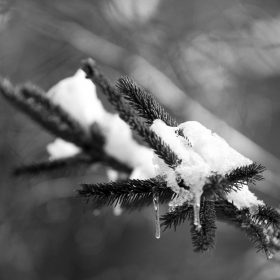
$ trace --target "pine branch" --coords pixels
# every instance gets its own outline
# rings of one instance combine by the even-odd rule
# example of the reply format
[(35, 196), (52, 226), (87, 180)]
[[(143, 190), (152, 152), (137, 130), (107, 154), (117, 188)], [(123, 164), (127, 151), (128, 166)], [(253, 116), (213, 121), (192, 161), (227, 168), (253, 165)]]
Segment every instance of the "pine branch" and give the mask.
[(65, 158), (54, 160), (38, 163), (32, 163), (27, 165), (23, 165), (15, 168), (12, 172), (12, 176), (31, 177), (52, 175), (56, 175), (56, 174), (65, 176), (70, 175), (84, 174), (88, 168), (94, 164), (102, 164), (110, 167), (117, 171), (122, 172), (130, 175), (132, 171), (131, 167), (130, 167), (109, 156), (105, 154), (91, 154), (85, 157), (86, 156), (81, 155), (74, 157)]
[[(66, 158), (49, 161), (44, 162), (25, 165), (15, 168), (12, 173), (13, 176), (23, 176), (32, 177), (53, 174), (57, 174), (66, 176), (67, 175), (75, 173), (76, 174), (86, 169), (95, 162), (92, 158), (78, 157), (69, 157), (71, 158)], [(96, 163), (100, 161), (100, 159), (96, 159)]]
[(139, 126), (137, 126), (136, 130), (140, 136), (142, 136), (143, 140), (154, 150), (155, 154), (165, 162), (169, 167), (173, 168), (180, 164), (182, 160), (173, 152), (170, 148), (155, 132)]
[(218, 197), (226, 200), (226, 195), (232, 191), (237, 191), (241, 189), (243, 184), (248, 184), (248, 182), (254, 183), (256, 181), (263, 180), (262, 172), (266, 169), (262, 165), (258, 165), (255, 163), (247, 166), (239, 167), (233, 170), (229, 173), (224, 176), (218, 174), (214, 174), (208, 177), (205, 185), (203, 189), (204, 191), (204, 196), (208, 197), (209, 199)]
[(147, 124), (151, 125), (155, 119), (159, 119), (166, 123), (166, 125), (174, 127), (178, 126), (176, 120), (171, 117), (156, 101), (153, 96), (146, 92), (139, 86), (134, 82), (132, 78), (128, 77), (122, 77), (118, 79), (116, 86), (118, 90), (122, 95), (125, 99), (129, 101), (129, 105), (133, 107), (138, 113), (141, 117), (145, 119)]
[[(65, 140), (73, 143), (82, 148), (91, 158), (92, 163), (98, 161), (119, 171), (129, 173), (131, 172), (131, 168), (113, 158), (106, 155), (104, 153), (103, 147), (105, 143), (105, 139), (97, 123), (93, 123), (90, 127), (89, 132), (87, 132), (81, 127), (79, 123), (74, 120), (59, 106), (52, 104), (50, 100), (45, 97), (45, 92), (33, 85), (29, 84), (16, 88), (14, 88), (8, 80), (2, 80), (0, 83), (0, 91), (2, 95), (18, 108), (28, 115), (34, 120), (53, 134)], [(41, 174), (52, 170), (56, 167), (57, 168), (69, 166), (68, 163), (63, 163), (63, 160), (56, 163), (52, 162), (19, 167), (14, 171), (14, 175), (20, 176), (25, 175), (29, 176), (30, 175)], [(70, 160), (72, 164), (76, 159), (74, 161)]]
[(103, 92), (111, 103), (119, 113), (121, 118), (134, 130), (140, 135), (143, 139), (155, 152), (160, 158), (164, 160), (166, 164), (173, 168), (178, 165), (181, 161), (178, 157), (170, 148), (157, 134), (152, 131), (144, 124), (140, 118), (136, 116), (136, 112), (127, 105), (122, 98), (121, 94), (112, 86), (108, 80), (103, 74), (97, 67), (95, 63), (92, 59), (87, 59), (84, 63), (82, 68), (85, 72), (87, 74), (87, 78), (91, 79), (95, 83), (99, 85)]
[(271, 226), (276, 229), (279, 229), (280, 231), (280, 213), (276, 210), (273, 208), (266, 205), (259, 205), (258, 209), (258, 213), (256, 215), (252, 215), (251, 219), (253, 220), (255, 224), (261, 225), (266, 228), (268, 228)]
[(76, 131), (80, 132), (81, 128), (79, 124), (74, 120), (59, 106), (52, 104), (49, 98), (46, 97), (46, 93), (43, 90), (36, 86), (30, 83), (27, 83), (17, 88), (18, 92), (27, 102), (32, 103), (35, 107), (40, 106), (45, 110), (48, 112), (52, 112), (55, 115), (59, 116), (63, 122), (69, 126), (73, 131), (78, 130)]
[(179, 225), (187, 219), (192, 222), (191, 231), (192, 240), (195, 252), (203, 252), (212, 250), (215, 246), (215, 237), (216, 227), (215, 223), (216, 219), (215, 208), (215, 203), (212, 201), (206, 201), (205, 199), (201, 205), (200, 215), (201, 229), (197, 231), (197, 227), (193, 224), (194, 218), (193, 206), (186, 204), (180, 207), (176, 207), (174, 211), (167, 213), (160, 218), (161, 222), (161, 227), (164, 227), (164, 231), (165, 230), (172, 227), (176, 230), (177, 226)]
[(272, 256), (274, 247), (272, 242), (270, 242), (270, 237), (264, 223), (256, 223), (256, 220), (253, 215), (251, 215), (248, 208), (244, 208), (241, 210), (237, 209), (233, 204), (227, 201), (220, 201), (215, 203), (216, 209), (217, 214), (225, 217), (227, 221), (231, 221), (236, 226), (241, 229), (245, 230), (246, 234), (249, 239), (256, 247), (258, 251), (264, 251), (269, 259)]
[(133, 208), (137, 208), (149, 205), (153, 203), (153, 197), (155, 194), (159, 195), (159, 203), (166, 203), (170, 201), (174, 195), (173, 191), (169, 188), (167, 188), (165, 183), (161, 183), (155, 178), (151, 179), (145, 180), (129, 180), (114, 182), (94, 184), (81, 184), (82, 190), (77, 190), (75, 197), (78, 198), (90, 198), (98, 204), (101, 205), (115, 205), (118, 203), (124, 208), (131, 206), (133, 206)]
[(263, 177), (261, 173), (263, 173), (265, 171), (265, 167), (259, 164), (253, 163), (247, 166), (238, 167), (228, 174), (225, 175), (225, 176), (230, 182), (234, 182), (236, 183), (241, 182), (251, 183), (255, 184), (256, 181), (260, 181), (263, 180)]
[(273, 256), (274, 252), (270, 242), (270, 239), (267, 234), (264, 230), (264, 228), (260, 226), (252, 224), (248, 224), (245, 226), (242, 227), (246, 227), (245, 231), (248, 238), (255, 246), (257, 250), (257, 252), (262, 251), (266, 254), (268, 258), (272, 258), (270, 257)]
[[(242, 186), (241, 182), (246, 182), (251, 180), (255, 180), (261, 177), (261, 173), (264, 170), (262, 166), (254, 164), (251, 165), (234, 169), (233, 171), (223, 177), (222, 175), (216, 174), (213, 175), (208, 178), (203, 188), (203, 197), (207, 200), (226, 201), (226, 196), (229, 192), (234, 191), (240, 190)], [(191, 206), (186, 205), (176, 207), (174, 211), (166, 214), (162, 219), (163, 223), (162, 224), (165, 228), (169, 228), (173, 226), (176, 228), (179, 224), (185, 221), (185, 219), (190, 217)], [(278, 219), (279, 215), (278, 212), (272, 208), (266, 208), (260, 207), (260, 216), (252, 217), (251, 218), (259, 221), (263, 220), (265, 225), (271, 225), (269, 224), (278, 225), (279, 223)], [(229, 205), (234, 216), (238, 209), (231, 204)], [(225, 204), (221, 204), (226, 208), (228, 206)]]
[[(266, 169), (262, 166), (255, 163), (250, 165), (237, 168), (225, 175), (214, 174), (208, 178), (203, 189), (200, 213), (201, 229), (194, 225), (194, 207), (186, 203), (161, 217), (162, 225), (166, 229), (174, 226), (175, 230), (177, 226), (187, 219), (191, 222), (191, 234), (195, 252), (204, 252), (213, 249), (215, 245), (216, 215), (221, 219), (225, 219), (245, 231), (248, 237), (256, 246), (258, 250), (263, 250), (270, 258), (274, 249), (280, 250), (280, 213), (268, 206), (259, 206), (257, 214), (251, 214), (252, 208), (239, 209), (232, 203), (226, 200), (226, 195), (230, 192), (239, 190), (244, 184), (253, 183), (263, 179), (261, 173)], [(45, 95), (43, 91), (32, 85), (28, 84), (21, 87), (14, 88), (9, 81), (4, 80), (0, 82), (0, 92), (6, 98), (53, 134), (73, 143), (82, 148), (84, 153), (76, 157), (20, 167), (15, 170), (14, 174), (21, 175), (38, 175), (60, 170), (66, 170), (86, 168), (93, 163), (100, 162), (109, 165), (115, 169), (130, 172), (130, 168), (105, 154), (103, 148), (105, 140), (97, 124), (93, 124), (89, 130), (85, 130), (81, 125), (74, 120), (59, 106), (54, 105)], [(170, 117), (153, 98), (141, 88), (129, 77), (120, 78), (117, 84), (118, 92), (96, 66), (92, 59), (88, 59), (84, 64), (83, 69), (91, 80), (101, 87), (102, 91), (119, 113), (121, 118), (128, 123), (169, 167), (174, 168), (181, 162), (180, 155), (175, 154), (169, 146), (153, 131), (149, 127), (155, 119), (160, 119), (170, 126), (178, 126), (175, 120)], [(76, 197), (94, 201), (99, 206), (120, 204), (123, 208), (131, 210), (152, 204), (155, 196), (159, 198), (159, 203), (167, 203), (177, 195), (171, 189), (167, 187), (167, 183), (157, 178), (146, 180), (127, 180), (115, 182), (95, 184), (81, 184), (82, 189), (76, 191)], [(188, 139), (181, 128), (175, 131), (178, 136)], [(177, 185), (187, 188), (182, 181)]]
[(12, 85), (8, 80), (2, 80), (0, 83), (0, 93), (15, 106), (25, 113), (42, 126), (53, 134), (65, 140), (73, 143), (81, 147), (86, 150), (89, 150), (92, 146), (92, 142), (89, 136), (80, 125), (58, 106), (53, 104), (45, 97), (45, 93), (37, 87), (29, 84), (21, 87), (15, 88)]
[(160, 218), (161, 222), (161, 227), (164, 227), (164, 232), (166, 229), (170, 229), (173, 226), (176, 231), (177, 226), (178, 226), (186, 220), (186, 219), (191, 220), (193, 219), (193, 207), (188, 204), (184, 204), (183, 206), (177, 207), (172, 211), (167, 213)]
[[(215, 202), (211, 201), (206, 201), (204, 200), (201, 204), (200, 217), (201, 225), (201, 229), (197, 231), (197, 227), (192, 223), (191, 231), (191, 235), (192, 241), (194, 248), (194, 252), (203, 252), (212, 250), (215, 248), (215, 244), (216, 230), (217, 228), (215, 224), (216, 220)], [(194, 221), (193, 212), (192, 210), (191, 220)]]
[[(245, 208), (241, 210), (237, 209), (233, 204), (225, 200), (218, 200), (214, 203), (208, 200), (204, 200), (209, 204), (203, 210), (203, 203), (200, 215), (201, 224), (202, 228), (200, 233), (193, 224), (191, 230), (193, 243), (196, 252), (208, 251), (214, 248), (215, 232), (216, 227), (215, 224), (216, 216), (215, 212), (217, 212), (219, 219), (229, 222), (239, 228), (245, 230), (246, 233), (250, 241), (255, 244), (258, 251), (264, 251), (268, 257), (271, 257), (274, 249), (279, 251), (280, 247), (280, 226), (279, 213), (271, 207), (259, 206), (259, 213), (255, 215), (250, 214), (249, 209)], [(175, 228), (187, 219), (193, 222), (193, 207), (187, 204), (179, 207), (176, 207), (174, 211), (167, 213), (161, 217), (161, 226), (165, 227), (164, 230), (173, 226)]]
[(208, 199), (217, 199), (221, 198), (222, 199), (226, 199), (226, 195), (232, 191), (236, 191), (241, 189), (243, 185), (239, 184), (236, 184), (235, 181), (229, 182), (226, 178), (221, 175), (217, 174), (215, 174), (209, 177), (208, 177), (206, 182), (203, 188), (203, 195)]
[[(178, 226), (187, 219), (190, 221), (193, 221), (193, 206), (187, 203), (185, 204), (177, 207), (172, 211), (168, 213), (167, 213), (161, 217), (162, 224), (160, 225), (165, 228), (163, 229), (165, 230), (168, 228), (174, 227), (175, 231), (177, 227)], [(222, 203), (221, 206), (219, 201), (216, 201), (215, 208), (220, 207), (218, 209), (220, 214), (223, 208), (227, 206)], [(218, 217), (221, 218), (221, 215)], [(201, 217), (201, 218), (205, 219), (202, 217)]]

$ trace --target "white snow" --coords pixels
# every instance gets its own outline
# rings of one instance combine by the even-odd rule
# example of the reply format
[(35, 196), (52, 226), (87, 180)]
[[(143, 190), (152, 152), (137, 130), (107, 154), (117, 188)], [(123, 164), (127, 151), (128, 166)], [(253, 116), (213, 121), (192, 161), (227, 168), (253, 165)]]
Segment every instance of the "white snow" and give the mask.
[[(150, 128), (171, 148), (171, 150), (183, 161), (173, 169), (169, 167), (159, 158), (154, 159), (155, 170), (156, 174), (161, 176), (167, 183), (168, 187), (178, 194), (174, 200), (169, 204), (173, 207), (181, 205), (187, 201), (194, 205), (195, 216), (199, 214), (200, 197), (202, 193), (207, 177), (213, 174), (213, 172), (223, 175), (238, 167), (244, 166), (252, 164), (251, 160), (245, 157), (230, 147), (224, 139), (213, 133), (198, 122), (193, 121), (189, 121), (181, 124), (177, 127), (170, 127), (160, 120), (155, 120)], [(246, 207), (252, 207), (262, 203), (249, 191), (248, 186), (244, 186), (238, 193), (233, 192), (227, 197), (231, 201), (240, 209)], [(183, 179), (185, 185), (189, 187), (189, 192), (179, 187), (176, 178)], [(180, 136), (175, 132), (179, 129), (183, 130), (184, 137)], [(199, 219), (196, 224), (199, 226)]]
[(195, 121), (190, 121), (179, 125), (179, 128), (183, 129), (184, 135), (188, 135), (187, 136), (192, 146), (193, 151), (200, 155), (207, 164), (209, 164), (211, 171), (214, 171), (220, 174), (228, 173), (229, 171), (238, 167), (248, 165), (253, 162), (230, 147), (225, 140), (216, 134), (212, 132), (199, 123)]
[(69, 142), (64, 141), (63, 139), (57, 138), (56, 138), (54, 142), (47, 145), (46, 149), (50, 155), (50, 160), (60, 159), (63, 158), (72, 157), (82, 152), (82, 151), (80, 148), (73, 144)]
[(141, 168), (137, 171), (142, 173), (141, 177), (147, 179), (154, 176), (154, 170), (152, 162), (153, 154), (152, 150), (146, 147), (139, 144), (134, 140), (132, 136), (132, 132), (128, 125), (115, 114), (106, 113), (103, 119), (100, 123), (102, 130), (103, 134), (106, 135), (106, 143), (104, 148), (107, 153), (122, 162), (125, 163), (134, 168)]
[(228, 201), (233, 202), (235, 206), (239, 209), (249, 207), (251, 211), (254, 211), (254, 207), (257, 205), (264, 205), (264, 202), (257, 199), (257, 198), (249, 189), (247, 185), (242, 185), (242, 187), (240, 190), (236, 191), (231, 191), (227, 196)]
[[(86, 79), (86, 75), (84, 71), (78, 70), (74, 76), (64, 79), (50, 89), (46, 95), (53, 103), (62, 107), (70, 115), (84, 127), (85, 131), (89, 129), (90, 125), (96, 122), (99, 126), (106, 139), (104, 149), (107, 154), (128, 165), (133, 168), (132, 178), (143, 179), (147, 179), (155, 176), (152, 160), (154, 154), (150, 149), (139, 144), (133, 139), (131, 130), (128, 125), (115, 114), (111, 114), (105, 110), (96, 93), (96, 87), (90, 80)], [(57, 139), (46, 147), (52, 160), (57, 158), (73, 156), (82, 150), (73, 144), (59, 139)]]
[(85, 72), (79, 69), (74, 76), (67, 78), (62, 80), (50, 89), (47, 93), (47, 97), (49, 97), (54, 104), (58, 105), (64, 109), (68, 113), (86, 129), (90, 128), (89, 127), (94, 121), (101, 120), (103, 115), (105, 111), (101, 103), (96, 94), (96, 87), (90, 80), (85, 78), (86, 76)]
[[(104, 149), (106, 153), (133, 168), (131, 179), (147, 179), (159, 175), (177, 195), (170, 205), (174, 207), (181, 205), (187, 201), (193, 204), (196, 212), (199, 211), (199, 205), (203, 187), (208, 176), (212, 175), (213, 172), (223, 175), (238, 167), (249, 165), (252, 161), (240, 154), (229, 146), (226, 141), (199, 123), (194, 121), (185, 122), (176, 127), (170, 127), (160, 120), (155, 120), (150, 128), (163, 139), (178, 156), (183, 161), (173, 169), (168, 166), (148, 148), (139, 144), (133, 139), (131, 130), (125, 122), (120, 119), (118, 115), (107, 112), (98, 98), (96, 93), (96, 89), (92, 82), (85, 78), (85, 74), (81, 69), (74, 76), (63, 80), (49, 90), (47, 94), (52, 102), (60, 106), (82, 125), (87, 131), (92, 123), (97, 122), (106, 140)], [(73, 156), (82, 152), (80, 148), (61, 139), (56, 139), (54, 143), (48, 145), (47, 149), (52, 159)], [(255, 206), (264, 203), (256, 198), (245, 185), (239, 192), (231, 192), (228, 196), (228, 200), (232, 202), (240, 209), (246, 207), (252, 208)], [(185, 185), (190, 188), (189, 191), (178, 186), (177, 180), (183, 180)], [(176, 132), (179, 128), (182, 130), (185, 137), (179, 136)]]

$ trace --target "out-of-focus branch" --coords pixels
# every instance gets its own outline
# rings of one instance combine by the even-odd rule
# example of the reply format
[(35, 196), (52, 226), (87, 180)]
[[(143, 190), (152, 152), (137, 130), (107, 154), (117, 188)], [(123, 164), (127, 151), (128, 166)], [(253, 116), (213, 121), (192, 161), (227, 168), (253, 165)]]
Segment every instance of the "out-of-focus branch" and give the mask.
[[(273, 185), (280, 186), (280, 176), (278, 173), (280, 169), (280, 160), (273, 155), (233, 128), (228, 125), (194, 100), (192, 99), (177, 86), (166, 76), (142, 57), (129, 52), (125, 49), (110, 42), (92, 33), (78, 24), (70, 22), (65, 22), (54, 19), (43, 20), (41, 16), (35, 16), (28, 19), (30, 27), (35, 28), (39, 31), (58, 40), (62, 40), (68, 43), (74, 47), (79, 51), (117, 70), (134, 77), (136, 81), (156, 96), (164, 106), (176, 113), (181, 118), (187, 120), (195, 120), (200, 122), (227, 140), (230, 145), (241, 153), (255, 161), (260, 162), (268, 168), (265, 175), (267, 180), (271, 185), (270, 190), (258, 189), (267, 194), (279, 195), (279, 189), (275, 189)], [(170, 102), (170, 94), (172, 97), (172, 102)]]

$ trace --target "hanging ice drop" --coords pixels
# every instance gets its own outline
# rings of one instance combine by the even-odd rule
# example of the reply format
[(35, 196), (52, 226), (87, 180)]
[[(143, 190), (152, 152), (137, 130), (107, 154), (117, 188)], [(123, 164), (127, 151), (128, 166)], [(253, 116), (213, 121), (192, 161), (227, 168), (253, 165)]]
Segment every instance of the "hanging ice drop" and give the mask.
[(201, 196), (197, 195), (195, 197), (194, 206), (193, 204), (194, 218), (194, 225), (195, 225), (197, 230), (199, 231), (201, 229), (200, 218), (200, 197)]
[(155, 219), (156, 231), (155, 236), (158, 240), (160, 237), (160, 229), (159, 212), (159, 200), (158, 195), (155, 195), (153, 198), (153, 203), (155, 211)]

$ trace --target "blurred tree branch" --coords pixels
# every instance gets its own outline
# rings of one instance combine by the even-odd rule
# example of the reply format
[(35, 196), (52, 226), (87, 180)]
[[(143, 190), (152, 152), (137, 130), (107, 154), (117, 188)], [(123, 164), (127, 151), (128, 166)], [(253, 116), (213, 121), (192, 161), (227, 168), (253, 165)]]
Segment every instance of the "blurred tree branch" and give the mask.
[[(279, 195), (280, 177), (279, 173), (280, 167), (280, 160), (235, 129), (231, 127), (197, 102), (191, 98), (185, 93), (165, 75), (159, 70), (149, 63), (146, 59), (139, 55), (131, 52), (96, 35), (79, 24), (72, 22), (67, 22), (54, 17), (41, 11), (32, 14), (26, 22), (30, 27), (56, 40), (63, 41), (74, 47), (80, 52), (93, 57), (97, 60), (110, 67), (134, 77), (136, 81), (156, 96), (164, 106), (176, 113), (179, 118), (186, 120), (196, 120), (202, 123), (226, 139), (229, 144), (235, 149), (246, 156), (265, 165), (268, 169), (265, 174), (266, 179), (270, 184), (269, 188), (263, 189), (258, 188), (259, 191), (269, 195)], [(169, 98), (172, 93), (172, 103)]]

